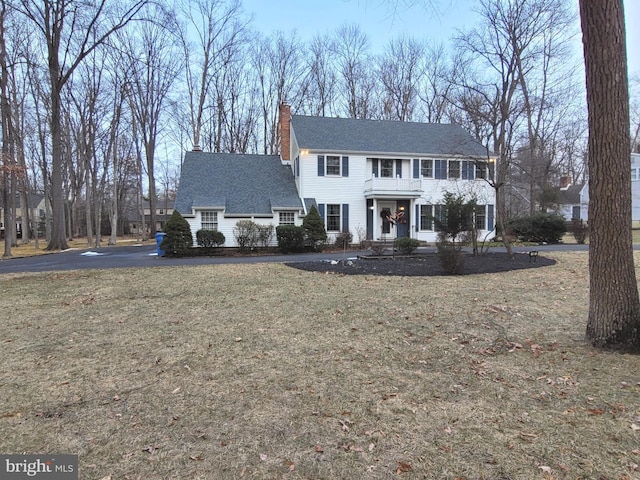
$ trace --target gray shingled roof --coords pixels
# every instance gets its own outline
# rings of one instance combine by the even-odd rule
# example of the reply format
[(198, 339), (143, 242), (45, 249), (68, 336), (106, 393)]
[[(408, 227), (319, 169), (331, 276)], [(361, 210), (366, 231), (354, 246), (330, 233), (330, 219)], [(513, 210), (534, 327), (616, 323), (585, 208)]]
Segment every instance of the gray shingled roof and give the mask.
[(584, 185), (580, 184), (576, 185), (571, 185), (565, 189), (559, 189), (558, 204), (565, 205), (575, 205), (580, 204), (580, 192)]
[(290, 167), (282, 164), (279, 156), (265, 155), (249, 155), (196, 152), (187, 152), (183, 164), (177, 196), (175, 202), (175, 208), (183, 215), (191, 215), (193, 207), (209, 208), (214, 207), (224, 207), (226, 215), (272, 215), (272, 208), (302, 208), (302, 204), (297, 192), (294, 178)]
[(344, 118), (317, 117), (293, 115), (290, 121), (300, 149), (328, 151), (418, 155), (458, 155), (487, 157), (487, 149), (461, 127), (453, 124), (436, 124), (405, 122), (382, 120), (367, 120)]

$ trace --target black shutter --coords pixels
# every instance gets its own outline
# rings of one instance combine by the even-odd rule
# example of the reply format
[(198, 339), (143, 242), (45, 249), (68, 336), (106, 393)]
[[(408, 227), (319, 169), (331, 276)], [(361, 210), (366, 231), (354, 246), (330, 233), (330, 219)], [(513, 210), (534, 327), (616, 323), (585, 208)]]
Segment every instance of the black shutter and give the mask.
[(348, 232), (349, 230), (349, 204), (343, 204), (342, 207), (342, 232)]
[(349, 157), (347, 156), (343, 156), (342, 159), (342, 176), (344, 177), (348, 177), (349, 175)]
[(323, 155), (318, 155), (318, 176), (324, 176), (325, 174), (325, 162), (324, 164), (325, 159)]
[(396, 177), (398, 178), (402, 178), (402, 160), (398, 159), (397, 159), (395, 163), (396, 169)]

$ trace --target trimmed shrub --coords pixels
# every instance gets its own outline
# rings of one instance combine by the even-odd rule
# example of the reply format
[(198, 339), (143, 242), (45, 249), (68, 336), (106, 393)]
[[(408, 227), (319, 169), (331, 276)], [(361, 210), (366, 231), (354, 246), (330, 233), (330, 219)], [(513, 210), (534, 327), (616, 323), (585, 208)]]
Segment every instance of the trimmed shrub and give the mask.
[(505, 227), (507, 231), (517, 236), (519, 240), (527, 242), (546, 243), (559, 243), (564, 235), (567, 231), (567, 225), (565, 219), (559, 215), (541, 212), (530, 216), (520, 217), (509, 220)]
[(223, 233), (216, 230), (211, 230), (201, 229), (196, 232), (196, 241), (199, 246), (207, 248), (218, 247), (225, 243), (225, 237)]
[(310, 209), (304, 219), (302, 224), (308, 244), (312, 249), (317, 251), (321, 250), (327, 240), (327, 235), (323, 220), (314, 204)]
[(166, 223), (164, 231), (166, 234), (160, 246), (161, 249), (165, 251), (165, 256), (181, 256), (187, 254), (193, 245), (193, 239), (190, 227), (188, 223), (176, 209)]
[(582, 220), (577, 219), (573, 219), (569, 226), (569, 231), (574, 237), (574, 238), (578, 244), (585, 244), (589, 234), (589, 227), (587, 223)]
[(403, 254), (407, 255), (412, 253), (419, 247), (420, 243), (417, 239), (406, 237), (402, 237), (396, 239), (394, 243), (394, 247), (399, 250)]
[(436, 242), (437, 250), (437, 256), (444, 271), (449, 274), (454, 275), (462, 274), (464, 266), (464, 255), (460, 247), (450, 242)]
[(239, 220), (234, 227), (233, 232), (237, 245), (241, 251), (252, 250), (255, 248), (259, 241), (258, 230), (259, 225), (250, 220)]
[(348, 231), (344, 232), (341, 232), (335, 236), (334, 245), (341, 248), (347, 248), (352, 243), (353, 239), (353, 235)]
[(256, 228), (257, 241), (261, 247), (266, 249), (270, 245), (274, 235), (274, 228), (271, 224), (269, 225), (257, 225)]
[(305, 232), (304, 227), (292, 225), (280, 225), (276, 227), (276, 235), (279, 249), (283, 253), (299, 252), (304, 250), (305, 242)]

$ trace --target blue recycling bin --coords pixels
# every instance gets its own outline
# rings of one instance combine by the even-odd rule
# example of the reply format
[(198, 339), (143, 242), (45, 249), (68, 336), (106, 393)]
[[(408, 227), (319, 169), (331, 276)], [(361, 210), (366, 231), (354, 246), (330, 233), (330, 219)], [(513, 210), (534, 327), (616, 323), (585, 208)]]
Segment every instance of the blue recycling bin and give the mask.
[(155, 234), (156, 244), (156, 251), (158, 256), (164, 256), (165, 252), (162, 248), (161, 250), (161, 245), (165, 236), (166, 236), (166, 233), (162, 232), (158, 232)]

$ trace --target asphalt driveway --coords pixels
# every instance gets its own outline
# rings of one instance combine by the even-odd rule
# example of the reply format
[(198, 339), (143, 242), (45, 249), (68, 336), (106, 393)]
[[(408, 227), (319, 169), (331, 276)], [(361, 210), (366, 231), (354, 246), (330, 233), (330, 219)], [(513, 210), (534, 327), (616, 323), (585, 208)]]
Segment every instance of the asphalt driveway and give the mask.
[(277, 263), (294, 262), (298, 261), (305, 262), (316, 260), (337, 260), (354, 257), (365, 252), (349, 251), (345, 253), (311, 253), (284, 255), (239, 256), (231, 257), (199, 257), (181, 258), (157, 257), (155, 245), (142, 245), (138, 246), (108, 246), (96, 249), (86, 250), (69, 250), (62, 252), (22, 258), (9, 258), (0, 260), (0, 273), (41, 272), (64, 270), (146, 267), (182, 266), (197, 265), (246, 263), (263, 263), (268, 262)]

